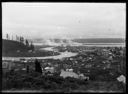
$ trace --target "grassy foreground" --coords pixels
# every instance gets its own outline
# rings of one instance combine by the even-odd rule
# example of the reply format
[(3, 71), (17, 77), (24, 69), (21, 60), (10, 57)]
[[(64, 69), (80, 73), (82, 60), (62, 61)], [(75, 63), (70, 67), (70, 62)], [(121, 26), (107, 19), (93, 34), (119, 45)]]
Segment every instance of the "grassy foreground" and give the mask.
[(56, 74), (52, 75), (54, 76), (42, 75), (39, 73), (34, 72), (26, 73), (26, 71), (21, 71), (19, 72), (9, 72), (3, 75), (2, 78), (2, 90), (5, 91), (17, 91), (18, 89), (19, 93), (21, 91), (31, 92), (32, 90), (36, 92), (37, 89), (39, 93), (40, 92), (107, 92), (124, 92), (124, 85), (115, 80), (116, 81), (101, 81), (91, 80), (87, 81), (73, 78), (70, 77), (66, 78), (65, 79)]

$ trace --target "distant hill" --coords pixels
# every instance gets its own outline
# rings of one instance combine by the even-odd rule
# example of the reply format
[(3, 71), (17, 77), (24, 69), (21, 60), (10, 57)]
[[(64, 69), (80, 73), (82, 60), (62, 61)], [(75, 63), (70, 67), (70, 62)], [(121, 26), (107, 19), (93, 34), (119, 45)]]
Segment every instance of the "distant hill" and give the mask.
[(88, 39), (75, 39), (71, 40), (74, 42), (83, 43), (125, 43), (125, 39), (119, 38), (92, 38)]

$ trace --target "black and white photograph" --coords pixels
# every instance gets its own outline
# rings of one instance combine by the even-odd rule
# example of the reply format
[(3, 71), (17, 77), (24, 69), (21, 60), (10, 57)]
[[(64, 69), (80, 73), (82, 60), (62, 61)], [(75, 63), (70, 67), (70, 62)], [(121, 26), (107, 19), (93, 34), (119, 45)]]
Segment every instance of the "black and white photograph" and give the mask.
[(1, 2), (2, 8), (2, 92), (6, 93), (15, 92), (39, 92), (43, 93), (47, 92), (76, 93), (76, 92), (83, 93), (125, 93), (126, 91), (126, 3), (119, 2), (117, 3), (83, 2), (23, 2)]

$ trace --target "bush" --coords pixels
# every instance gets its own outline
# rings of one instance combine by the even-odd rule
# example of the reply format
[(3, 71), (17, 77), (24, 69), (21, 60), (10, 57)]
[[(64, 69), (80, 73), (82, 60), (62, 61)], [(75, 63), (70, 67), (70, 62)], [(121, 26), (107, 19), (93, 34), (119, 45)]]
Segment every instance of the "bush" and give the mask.
[(98, 75), (96, 78), (100, 80), (92, 81), (93, 80), (89, 81), (86, 81), (70, 77), (64, 78), (63, 78), (59, 76), (46, 76), (42, 75), (39, 73), (34, 72), (32, 73), (21, 74), (17, 72), (16, 74), (15, 72), (12, 74), (8, 74), (8, 76), (1, 78), (3, 79), (2, 84), (3, 84), (2, 89), (13, 89), (11, 88), (20, 89), (26, 88), (29, 89), (38, 89), (51, 90), (55, 90), (68, 91), (77, 89), (77, 90), (81, 89), (82, 90), (92, 89), (97, 90), (103, 90), (101, 89), (108, 90), (123, 90), (124, 85), (123, 87), (122, 83), (116, 82), (118, 81), (114, 82), (116, 81), (111, 81), (111, 77), (109, 80), (108, 78), (109, 76), (105, 74), (103, 75)]
[(51, 88), (52, 90), (57, 89), (61, 88), (60, 87), (60, 85), (55, 82), (51, 82)]
[(70, 83), (70, 88), (72, 89), (76, 89), (80, 86), (78, 84), (74, 83)]
[[(24, 82), (23, 85), (24, 83), (23, 87), (24, 86), (23, 88), (31, 88), (32, 86), (31, 82)], [(21, 87), (20, 86), (20, 88), (21, 88)]]
[(72, 83), (76, 82), (77, 79), (71, 77), (67, 77), (64, 79), (70, 83)]

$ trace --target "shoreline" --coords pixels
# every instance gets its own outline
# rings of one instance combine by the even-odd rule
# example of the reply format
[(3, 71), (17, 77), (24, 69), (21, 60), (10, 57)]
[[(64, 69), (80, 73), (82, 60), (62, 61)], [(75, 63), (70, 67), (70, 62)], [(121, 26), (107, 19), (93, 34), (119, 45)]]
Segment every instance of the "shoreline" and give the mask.
[(60, 59), (68, 57), (71, 57), (77, 55), (77, 53), (67, 52), (60, 52), (59, 51), (60, 55), (49, 56), (41, 57), (3, 57), (2, 55), (2, 60), (20, 60), (21, 58), (28, 59)]

